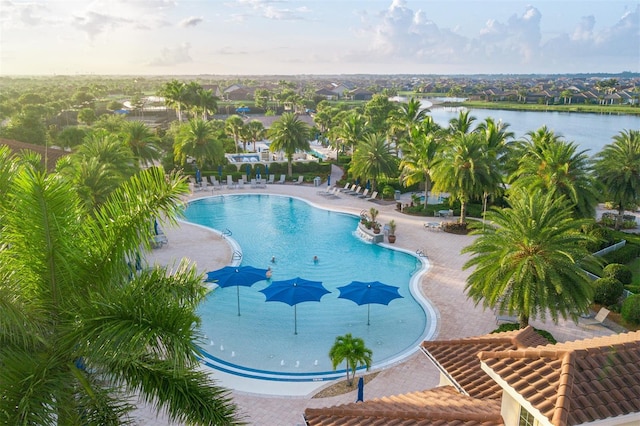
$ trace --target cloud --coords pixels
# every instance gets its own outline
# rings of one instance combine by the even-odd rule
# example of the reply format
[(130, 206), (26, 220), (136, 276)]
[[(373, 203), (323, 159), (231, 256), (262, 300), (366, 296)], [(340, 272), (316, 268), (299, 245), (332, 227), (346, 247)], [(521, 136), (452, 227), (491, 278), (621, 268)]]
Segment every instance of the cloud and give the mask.
[(184, 28), (189, 27), (195, 27), (205, 21), (202, 17), (188, 17), (190, 18), (186, 18), (179, 23), (179, 26)]
[[(248, 9), (254, 12), (252, 16), (258, 16), (266, 19), (273, 20), (293, 21), (306, 19), (306, 15), (312, 13), (312, 10), (305, 6), (293, 8), (281, 7), (276, 6), (289, 3), (287, 0), (236, 0), (235, 3), (226, 3), (231, 7), (238, 6), (245, 9)], [(252, 14), (248, 13), (234, 13), (232, 15), (236, 21), (243, 21)]]
[(161, 50), (160, 56), (152, 60), (148, 65), (156, 67), (159, 66), (163, 67), (176, 65), (193, 62), (193, 61), (189, 53), (191, 46), (189, 43), (184, 43), (179, 46), (173, 47), (166, 47)]
[(75, 11), (70, 22), (77, 29), (86, 33), (91, 40), (104, 33), (125, 28), (132, 28), (138, 30), (150, 30), (165, 27), (170, 24), (165, 17), (165, 11), (175, 6), (175, 2), (170, 0), (142, 0), (136, 1), (114, 0), (96, 0), (88, 4), (84, 10)]
[(46, 4), (34, 2), (24, 3), (17, 3), (6, 0), (2, 0), (0, 3), (0, 9), (3, 12), (0, 18), (0, 23), (3, 27), (10, 28), (16, 28), (33, 27), (45, 22), (51, 21), (47, 18), (49, 11), (50, 11)]
[(583, 17), (569, 33), (563, 32), (544, 43), (541, 28), (543, 16), (537, 8), (529, 5), (520, 13), (514, 13), (507, 20), (489, 19), (476, 35), (464, 36), (452, 29), (441, 27), (429, 17), (427, 11), (410, 9), (405, 0), (392, 0), (388, 8), (377, 14), (361, 12), (357, 15), (363, 23), (356, 32), (359, 37), (369, 41), (369, 48), (362, 51), (352, 51), (345, 55), (345, 59), (381, 63), (402, 61), (408, 64), (439, 65), (459, 65), (468, 68), (471, 63), (479, 73), (484, 69), (501, 69), (505, 72), (544, 72), (550, 63), (557, 65), (571, 57), (589, 58), (590, 62), (570, 64), (573, 69), (580, 69), (581, 65), (591, 65), (598, 60), (613, 56), (631, 65), (633, 70), (638, 70), (640, 47), (640, 33), (638, 28), (640, 20), (640, 5), (633, 11), (629, 11), (613, 26), (596, 31), (596, 19), (592, 16)]

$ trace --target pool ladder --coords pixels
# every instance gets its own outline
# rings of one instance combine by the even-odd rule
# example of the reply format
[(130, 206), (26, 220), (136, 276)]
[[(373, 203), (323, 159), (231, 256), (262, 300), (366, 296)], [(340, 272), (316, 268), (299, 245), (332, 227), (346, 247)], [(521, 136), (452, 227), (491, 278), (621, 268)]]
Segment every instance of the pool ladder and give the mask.
[(227, 228), (226, 230), (221, 233), (222, 237), (225, 238), (229, 236), (232, 236), (232, 232), (231, 230)]
[(242, 252), (236, 250), (233, 252), (232, 259), (235, 260), (241, 260), (243, 256)]

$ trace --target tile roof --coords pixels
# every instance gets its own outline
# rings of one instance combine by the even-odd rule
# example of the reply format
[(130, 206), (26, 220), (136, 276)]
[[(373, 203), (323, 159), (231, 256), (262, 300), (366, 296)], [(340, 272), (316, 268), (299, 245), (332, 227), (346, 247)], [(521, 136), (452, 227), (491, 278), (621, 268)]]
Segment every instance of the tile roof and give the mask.
[(459, 386), (461, 391), (472, 397), (479, 398), (499, 399), (502, 394), (502, 388), (481, 369), (478, 353), (482, 351), (506, 351), (547, 344), (547, 340), (542, 337), (531, 327), (523, 329), (455, 340), (441, 341), (426, 341), (422, 343), (421, 348), (443, 373), (447, 375)]
[(574, 425), (632, 414), (640, 421), (640, 331), (596, 338), (514, 350), (485, 351), (478, 354), (479, 360), (545, 416), (555, 425)]
[(500, 414), (500, 401), (484, 401), (460, 394), (452, 386), (444, 386), (433, 389), (374, 399), (358, 403), (352, 403), (324, 408), (306, 408), (305, 413), (305, 419), (308, 426), (390, 426), (434, 426), (481, 426), (500, 425), (504, 424)]
[(48, 157), (47, 168), (48, 166), (49, 171), (54, 170), (56, 161), (61, 157), (69, 154), (70, 153), (60, 149), (27, 143), (9, 139), (0, 138), (0, 145), (6, 145), (16, 154), (17, 154), (24, 150), (32, 151), (38, 153), (41, 157), (42, 164), (44, 164), (45, 156)]

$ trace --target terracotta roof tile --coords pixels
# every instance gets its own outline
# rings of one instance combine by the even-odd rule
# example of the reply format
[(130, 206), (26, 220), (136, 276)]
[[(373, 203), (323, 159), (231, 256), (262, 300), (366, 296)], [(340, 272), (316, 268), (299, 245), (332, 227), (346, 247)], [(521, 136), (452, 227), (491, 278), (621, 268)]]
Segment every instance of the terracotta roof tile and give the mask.
[(0, 138), (0, 145), (6, 145), (16, 154), (17, 154), (24, 150), (32, 151), (40, 154), (42, 163), (44, 164), (45, 156), (48, 157), (47, 167), (50, 171), (54, 169), (56, 161), (61, 157), (70, 154), (63, 150), (55, 148), (42, 146), (8, 139)]
[(477, 355), (482, 351), (511, 351), (532, 346), (548, 344), (548, 341), (535, 332), (530, 326), (524, 329), (492, 334), (469, 338), (445, 341), (426, 341), (422, 343), (421, 347), (427, 356), (449, 375), (462, 389), (467, 394), (476, 398), (500, 399), (503, 389), (487, 375), (480, 367), (480, 362)]
[(305, 413), (305, 420), (309, 426), (362, 426), (366, 425), (421, 426), (434, 425), (475, 426), (504, 425), (500, 413), (500, 401), (484, 401), (460, 394), (453, 387), (444, 386), (438, 388), (369, 400), (361, 403), (353, 403), (324, 408), (306, 408)]
[(505, 351), (499, 349), (478, 353), (480, 360), (549, 419), (554, 425), (574, 425), (640, 412), (640, 331), (533, 348)]

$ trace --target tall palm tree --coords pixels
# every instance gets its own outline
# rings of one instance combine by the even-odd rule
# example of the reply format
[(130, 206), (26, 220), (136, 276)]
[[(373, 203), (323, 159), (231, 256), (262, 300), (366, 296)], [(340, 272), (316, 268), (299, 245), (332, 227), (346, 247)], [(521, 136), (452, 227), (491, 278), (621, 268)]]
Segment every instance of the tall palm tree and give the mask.
[(359, 366), (365, 366), (368, 371), (372, 363), (372, 350), (366, 347), (363, 339), (359, 338), (354, 338), (349, 332), (345, 335), (336, 337), (334, 344), (330, 350), (329, 354), (334, 370), (336, 370), (339, 364), (346, 360), (346, 378), (349, 386), (353, 386), (353, 379)]
[(287, 157), (288, 167), (288, 175), (292, 176), (292, 166), (293, 156), (296, 151), (307, 151), (311, 148), (309, 143), (310, 135), (310, 130), (309, 126), (298, 118), (298, 116), (292, 113), (284, 113), (280, 119), (274, 122), (268, 132), (269, 137), (272, 142), (270, 146), (270, 151), (283, 151)]
[(257, 120), (253, 120), (245, 125), (249, 139), (254, 145), (254, 153), (256, 150), (256, 145), (257, 141), (264, 139), (266, 134), (266, 130), (264, 126), (261, 121)]
[(596, 182), (591, 172), (590, 160), (585, 151), (577, 151), (577, 147), (574, 143), (562, 141), (552, 133), (530, 132), (532, 138), (521, 146), (525, 151), (520, 150), (519, 163), (518, 169), (510, 178), (514, 187), (522, 187), (531, 190), (538, 188), (553, 193), (556, 197), (563, 196), (572, 203), (577, 217), (594, 218), (598, 197), (598, 192)]
[(176, 110), (178, 121), (182, 123), (182, 112), (187, 103), (188, 91), (185, 83), (174, 79), (164, 84), (161, 88), (158, 93), (160, 96), (164, 97), (166, 105)]
[(139, 168), (138, 163), (131, 149), (119, 139), (117, 135), (104, 130), (97, 130), (87, 134), (83, 143), (76, 151), (73, 155), (79, 158), (93, 158), (97, 159), (98, 163), (107, 165), (113, 174), (117, 175), (121, 182), (133, 175)]
[(125, 143), (129, 146), (137, 160), (142, 165), (149, 165), (160, 158), (160, 149), (158, 144), (159, 139), (146, 124), (140, 121), (129, 121), (125, 123), (122, 135)]
[(369, 133), (371, 129), (367, 126), (366, 118), (356, 110), (345, 112), (343, 119), (339, 121), (340, 124), (334, 129), (334, 135), (336, 139), (342, 142), (343, 147), (349, 147), (350, 150), (355, 150), (358, 142), (362, 140), (365, 135)]
[(590, 221), (586, 219), (573, 219), (571, 205), (563, 198), (537, 190), (533, 192), (521, 189), (512, 191), (508, 198), (509, 208), (495, 209), (487, 213), (489, 223), (482, 229), (476, 228), (472, 233), (479, 236), (473, 243), (463, 249), (462, 253), (471, 253), (473, 257), (464, 265), (464, 269), (475, 268), (467, 280), (465, 290), (470, 298), (486, 307), (518, 315), (521, 328), (527, 327), (530, 319), (540, 318), (545, 320), (547, 312), (556, 323), (559, 316), (577, 321), (579, 314), (586, 312), (592, 300), (592, 291), (588, 276), (578, 263), (590, 260), (585, 243), (591, 241), (591, 237), (579, 230)]
[(490, 157), (487, 153), (486, 146), (480, 134), (457, 132), (450, 139), (446, 146), (442, 149), (440, 158), (433, 171), (434, 191), (441, 192), (447, 192), (455, 199), (459, 200), (461, 204), (460, 223), (466, 223), (466, 206), (473, 197), (481, 197), (487, 188), (495, 186), (495, 170), (491, 169)]
[(473, 131), (472, 126), (473, 123), (476, 119), (476, 117), (470, 115), (470, 110), (461, 110), (457, 118), (452, 118), (449, 122), (449, 129), (451, 133), (461, 133), (465, 134)]
[(4, 422), (17, 425), (92, 424), (113, 425), (131, 422), (129, 415), (137, 396), (176, 422), (194, 424), (231, 424), (236, 422), (236, 409), (227, 390), (217, 386), (199, 364), (197, 342), (202, 336), (198, 329), (197, 304), (207, 296), (201, 279), (193, 267), (184, 263), (173, 271), (160, 267), (133, 272), (128, 261), (135, 258), (141, 247), (149, 248), (153, 218), (161, 215), (173, 223), (181, 209), (180, 198), (187, 190), (184, 180), (176, 175), (167, 175), (159, 168), (145, 169), (119, 187), (99, 209), (91, 212), (84, 208), (72, 183), (54, 174), (48, 175), (23, 163), (11, 178), (0, 204), (3, 230), (0, 234), (0, 403), (0, 412)]
[(411, 129), (410, 138), (401, 145), (403, 156), (400, 163), (401, 173), (401, 179), (405, 186), (409, 186), (418, 183), (425, 182), (424, 199), (424, 208), (427, 209), (429, 193), (431, 186), (431, 176), (433, 168), (437, 161), (437, 155), (439, 147), (438, 136), (434, 133), (426, 133), (422, 127)]
[(214, 130), (211, 123), (198, 119), (193, 119), (188, 122), (181, 124), (178, 128), (174, 143), (174, 156), (177, 162), (181, 164), (186, 164), (187, 157), (191, 157), (195, 160), (197, 167), (202, 168), (207, 160), (220, 164), (224, 156), (224, 150), (221, 142), (215, 136)]
[(239, 115), (235, 115), (235, 114), (228, 117), (225, 121), (225, 131), (227, 135), (233, 138), (235, 143), (236, 149), (236, 153), (238, 153), (238, 144), (241, 139), (244, 126), (244, 121)]
[(377, 183), (380, 177), (385, 176), (392, 176), (397, 173), (398, 167), (397, 159), (394, 154), (384, 135), (380, 134), (369, 133), (365, 135), (361, 142), (358, 145), (353, 155), (350, 171), (354, 176), (360, 176), (366, 179), (370, 179), (372, 190), (377, 190)]
[(613, 143), (607, 145), (595, 156), (595, 171), (598, 179), (603, 185), (609, 199), (615, 202), (619, 213), (615, 227), (619, 230), (621, 226), (625, 208), (636, 203), (640, 195), (640, 130), (624, 130), (613, 137)]
[(210, 89), (204, 89), (200, 87), (196, 90), (193, 108), (195, 113), (201, 115), (202, 120), (207, 121), (209, 118), (209, 114), (214, 114), (217, 109), (217, 102), (219, 99), (213, 95), (213, 91)]

